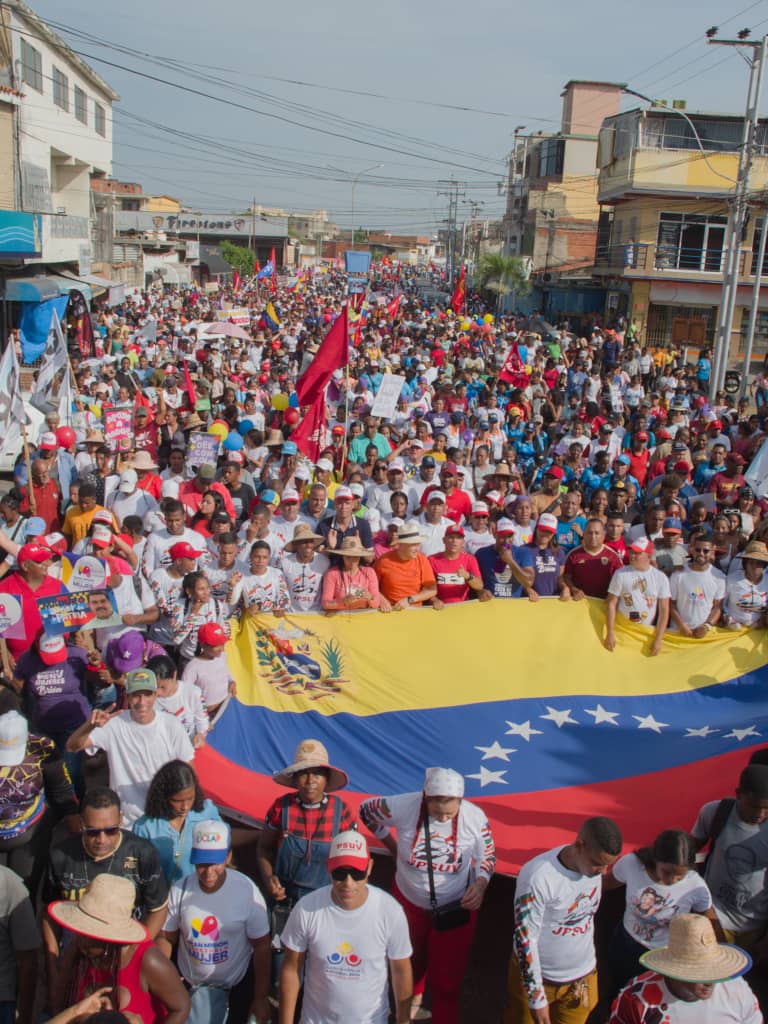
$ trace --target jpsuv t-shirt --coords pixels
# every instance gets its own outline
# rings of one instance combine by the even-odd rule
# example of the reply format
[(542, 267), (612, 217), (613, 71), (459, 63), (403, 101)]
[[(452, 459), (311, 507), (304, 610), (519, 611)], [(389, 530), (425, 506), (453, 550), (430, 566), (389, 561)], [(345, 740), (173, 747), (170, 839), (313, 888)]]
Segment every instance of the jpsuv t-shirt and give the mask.
[(388, 894), (369, 884), (365, 903), (353, 910), (345, 910), (333, 902), (329, 885), (301, 898), (292, 911), (282, 934), (283, 946), (296, 952), (306, 954), (303, 1003), (301, 1024), (328, 1024), (332, 1021), (359, 1024), (388, 1024), (388, 961), (408, 958), (413, 954), (404, 909)]
[(699, 873), (691, 869), (683, 879), (671, 885), (665, 885), (654, 880), (634, 852), (620, 858), (613, 867), (612, 874), (615, 879), (626, 884), (625, 910), (623, 920), (624, 929), (634, 940), (647, 948), (657, 948), (667, 945), (670, 919), (680, 913), (705, 913), (713, 903), (709, 891)]
[(223, 885), (214, 894), (201, 891), (196, 874), (192, 874), (172, 885), (169, 897), (168, 915), (164, 927), (165, 932), (179, 932), (178, 963), (181, 974), (192, 985), (204, 984), (230, 988), (243, 979), (252, 956), (251, 941), (269, 934), (269, 922), (264, 899), (255, 884), (242, 873), (228, 868)]

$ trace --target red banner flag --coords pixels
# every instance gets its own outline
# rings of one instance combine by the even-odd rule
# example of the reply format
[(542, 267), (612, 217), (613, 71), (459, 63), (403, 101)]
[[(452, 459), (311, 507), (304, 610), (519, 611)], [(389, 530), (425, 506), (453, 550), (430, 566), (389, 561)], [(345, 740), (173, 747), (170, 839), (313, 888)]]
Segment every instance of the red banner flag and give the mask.
[(465, 280), (466, 276), (466, 269), (463, 264), (451, 299), (451, 307), (455, 314), (461, 314), (465, 302), (466, 286)]
[(506, 382), (512, 383), (514, 387), (518, 388), (527, 386), (528, 378), (519, 351), (516, 341), (507, 356), (499, 375), (499, 379)]
[(387, 314), (388, 318), (393, 319), (397, 316), (399, 308), (403, 298), (403, 294), (400, 294), (387, 305)]
[(241, 286), (241, 278), (239, 273), (236, 269), (233, 273), (232, 282), (233, 288), (236, 292), (240, 290)]
[(324, 392), (321, 390), (311, 405), (307, 408), (299, 425), (290, 435), (290, 440), (294, 441), (300, 451), (314, 463), (318, 461), (322, 452), (326, 446), (327, 432), (326, 406)]
[(323, 340), (311, 363), (297, 381), (296, 392), (301, 406), (313, 404), (319, 396), (321, 397), (335, 370), (347, 365), (349, 357), (348, 318), (348, 306), (344, 305), (340, 314)]
[(258, 274), (261, 270), (261, 266), (258, 258), (254, 258), (254, 265), (253, 272), (254, 276)]
[(134, 413), (137, 408), (143, 408), (147, 410), (147, 419), (148, 423), (153, 421), (155, 417), (153, 409), (148, 400), (141, 390), (137, 390), (134, 397)]
[(277, 272), (276, 264), (275, 247), (272, 247), (270, 255), (270, 261), (272, 265), (272, 273), (269, 279), (270, 289), (271, 294), (275, 294), (277, 290), (276, 280)]

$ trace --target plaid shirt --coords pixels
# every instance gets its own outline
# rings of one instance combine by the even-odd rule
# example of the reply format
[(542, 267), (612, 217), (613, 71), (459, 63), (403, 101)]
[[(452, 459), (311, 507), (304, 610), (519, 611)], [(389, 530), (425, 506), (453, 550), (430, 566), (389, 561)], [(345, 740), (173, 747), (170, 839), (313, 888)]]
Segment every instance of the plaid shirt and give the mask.
[(266, 815), (266, 824), (268, 828), (282, 832), (282, 810), (284, 804), (288, 803), (288, 832), (309, 840), (329, 843), (333, 838), (334, 801), (339, 801), (342, 805), (340, 832), (357, 828), (354, 816), (346, 804), (333, 794), (325, 795), (320, 805), (316, 807), (305, 807), (299, 800), (298, 793), (294, 792), (280, 797), (273, 802)]

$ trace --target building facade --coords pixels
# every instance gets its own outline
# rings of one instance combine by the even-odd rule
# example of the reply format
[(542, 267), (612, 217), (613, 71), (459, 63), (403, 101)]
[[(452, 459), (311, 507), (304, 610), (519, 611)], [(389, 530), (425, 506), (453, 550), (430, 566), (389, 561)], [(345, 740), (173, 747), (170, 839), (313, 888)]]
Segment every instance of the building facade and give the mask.
[[(609, 319), (623, 314), (636, 323), (641, 337), (653, 346), (684, 345), (700, 348), (714, 344), (720, 303), (724, 265), (724, 246), (730, 198), (734, 191), (743, 131), (743, 117), (695, 112), (687, 113), (690, 123), (672, 108), (646, 110), (634, 109), (606, 119), (600, 131), (598, 197), (603, 211), (594, 273), (606, 286), (606, 314)], [(755, 196), (739, 259), (739, 284), (730, 353), (732, 363), (742, 355), (765, 207), (765, 196), (759, 193), (768, 187), (768, 122), (760, 123), (749, 189)], [(761, 299), (754, 356), (761, 361), (768, 350), (768, 295)]]

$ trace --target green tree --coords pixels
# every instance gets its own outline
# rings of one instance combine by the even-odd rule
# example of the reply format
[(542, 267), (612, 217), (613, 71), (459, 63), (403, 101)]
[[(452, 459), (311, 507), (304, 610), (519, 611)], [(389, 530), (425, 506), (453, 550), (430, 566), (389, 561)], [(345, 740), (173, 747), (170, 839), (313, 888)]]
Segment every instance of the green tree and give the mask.
[(255, 254), (250, 248), (235, 245), (225, 239), (220, 245), (220, 249), (222, 257), (230, 266), (240, 274), (241, 278), (252, 275), (255, 261)]
[(530, 293), (532, 286), (526, 275), (523, 260), (515, 256), (506, 256), (500, 253), (488, 253), (481, 258), (476, 271), (476, 282), (480, 288), (485, 288), (497, 294), (497, 316), (500, 312), (503, 298), (511, 292), (517, 297), (524, 297)]

